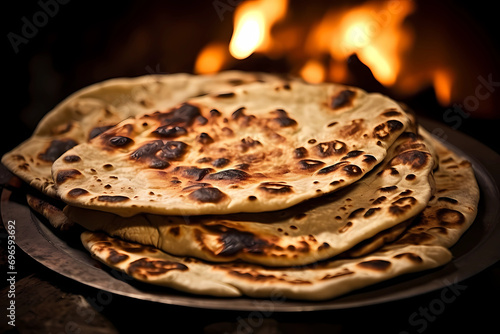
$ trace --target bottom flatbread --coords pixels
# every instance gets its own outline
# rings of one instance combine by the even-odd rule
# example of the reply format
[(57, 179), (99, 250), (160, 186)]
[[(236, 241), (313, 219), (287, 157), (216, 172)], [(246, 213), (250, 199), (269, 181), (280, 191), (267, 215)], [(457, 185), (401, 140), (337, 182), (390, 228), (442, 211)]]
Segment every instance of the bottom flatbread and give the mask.
[(153, 284), (167, 286), (184, 292), (225, 297), (235, 297), (243, 295), (254, 297), (270, 297), (278, 295), (290, 299), (317, 300), (329, 299), (369, 285), (377, 283), (407, 273), (429, 269), (442, 265), (451, 259), (451, 254), (446, 248), (439, 246), (430, 246), (408, 245), (380, 251), (359, 259), (335, 260), (319, 264), (302, 267), (273, 269), (251, 264), (237, 262), (221, 264), (214, 264), (191, 258), (182, 258), (173, 256), (152, 247), (127, 242), (111, 237), (99, 232), (85, 232), (81, 235), (83, 241), (92, 254), (112, 268), (122, 270), (137, 280)]
[(470, 163), (464, 160), (441, 144), (435, 141), (435, 147), (440, 159), (439, 169), (435, 172), (436, 186), (436, 195), (431, 198), (428, 206), (417, 216), (412, 225), (401, 237), (374, 252), (357, 258), (345, 259), (334, 258), (311, 265), (298, 267), (274, 268), (240, 262), (220, 263), (216, 264), (189, 257), (176, 257), (152, 247), (123, 241), (99, 232), (82, 232), (82, 242), (94, 257), (111, 267), (125, 272), (137, 280), (157, 285), (165, 286), (189, 293), (218, 296), (233, 297), (244, 295), (252, 297), (270, 297), (277, 294), (286, 298), (308, 300), (325, 300), (408, 273), (422, 271), (441, 266), (451, 261), (452, 255), (448, 248), (455, 244), (464, 232), (470, 227), (476, 216), (479, 197), (479, 189)]

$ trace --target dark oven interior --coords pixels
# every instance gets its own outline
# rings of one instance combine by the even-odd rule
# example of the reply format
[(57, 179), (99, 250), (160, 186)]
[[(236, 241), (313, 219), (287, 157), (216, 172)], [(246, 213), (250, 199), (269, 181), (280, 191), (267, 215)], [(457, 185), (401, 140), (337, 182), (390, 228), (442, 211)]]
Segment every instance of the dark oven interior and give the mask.
[[(481, 1), (462, 3), (401, 0), (373, 1), (327, 1), (271, 0), (147, 1), (128, 0), (117, 2), (47, 0), (29, 3), (9, 2), (6, 17), (6, 36), (8, 107), (4, 112), (3, 144), (6, 151), (29, 136), (41, 117), (65, 97), (80, 88), (113, 77), (184, 72), (193, 73), (209, 73), (230, 69), (284, 73), (299, 76), (310, 82), (329, 81), (355, 85), (367, 90), (381, 92), (410, 106), (420, 115), (434, 119), (473, 136), (498, 151), (499, 147), (494, 135), (499, 123), (500, 77), (496, 11), (493, 2)], [(17, 129), (16, 133), (8, 132), (8, 127)]]

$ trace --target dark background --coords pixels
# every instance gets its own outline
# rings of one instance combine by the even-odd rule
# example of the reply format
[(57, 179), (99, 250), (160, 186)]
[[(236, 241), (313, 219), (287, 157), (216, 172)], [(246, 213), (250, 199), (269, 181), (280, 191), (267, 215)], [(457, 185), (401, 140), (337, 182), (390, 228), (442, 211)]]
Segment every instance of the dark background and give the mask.
[[(4, 102), (1, 112), (1, 123), (0, 155), (9, 150), (31, 135), (38, 121), (60, 101), (78, 89), (109, 78), (160, 73), (192, 72), (197, 54), (206, 43), (222, 36), (229, 40), (232, 30), (232, 12), (226, 12), (222, 22), (215, 10), (213, 1), (149, 1), (127, 0), (119, 1), (73, 0), (53, 8), (54, 14), (15, 51), (8, 36), (11, 32), (20, 35), (24, 24), (23, 17), (33, 23), (33, 16), (43, 9), (38, 1), (11, 1), (3, 3), (4, 45)], [(270, 321), (277, 321), (284, 332), (298, 332), (311, 327), (317, 332), (340, 333), (366, 332), (372, 328), (387, 328), (389, 332), (398, 332), (405, 329), (413, 333), (421, 327), (411, 327), (407, 321), (410, 315), (440, 297), (439, 290), (410, 300), (362, 309), (331, 312), (327, 311), (305, 314), (275, 314)], [(97, 320), (102, 322), (102, 333), (139, 331), (163, 324), (162, 332), (183, 327), (187, 330), (207, 328), (211, 323), (223, 321), (235, 324), (239, 318), (249, 316), (248, 312), (222, 314), (216, 311), (161, 306), (114, 296), (117, 301), (97, 314)], [(500, 297), (500, 269), (498, 265), (463, 283), (468, 289), (425, 329), (426, 333), (456, 330), (467, 324), (480, 331), (495, 323), (498, 312), (498, 301), (489, 299)], [(452, 24), (447, 27), (457, 31), (457, 39), (465, 30), (488, 52), (488, 73), (492, 73), (493, 81), (500, 81), (499, 61), (498, 18), (495, 2), (481, 1), (453, 2), (440, 2), (440, 8), (449, 9)], [(34, 278), (40, 282), (17, 299), (21, 302), (42, 289), (52, 293), (52, 303), (60, 295), (75, 299), (74, 293), (95, 297), (96, 291), (56, 275), (20, 253), (18, 259), (38, 273)], [(480, 116), (472, 115), (461, 123), (457, 130), (467, 134), (499, 152), (500, 110), (495, 106), (494, 110)], [(421, 116), (443, 121), (443, 114), (448, 108), (437, 103), (432, 89), (427, 89), (405, 101)], [(259, 59), (253, 62), (235, 63), (234, 68), (284, 72), (289, 69), (286, 64)], [(424, 18), (428, 12), (431, 21), (434, 6), (431, 1), (420, 2)], [(369, 80), (359, 86), (368, 90), (383, 90)], [(58, 310), (52, 310), (42, 320), (57, 318)], [(330, 1), (307, 1), (311, 5), (327, 5)], [(497, 101), (500, 94), (500, 86), (491, 97)], [(356, 65), (354, 58), (354, 66), (358, 66), (358, 72), (366, 74), (361, 65)], [(192, 316), (190, 320), (182, 325), (186, 315)], [(477, 81), (478, 73), (469, 80)], [(39, 325), (34, 318), (33, 329)], [(36, 312), (44, 312), (42, 305)], [(66, 314), (66, 320), (74, 318)]]
[[(113, 1), (69, 1), (61, 5), (54, 0), (36, 1), (10, 1), (4, 5), (3, 13), (4, 33), (4, 61), (6, 93), (2, 112), (1, 153), (12, 148), (30, 135), (42, 116), (68, 95), (83, 87), (113, 77), (142, 75), (154, 73), (192, 72), (196, 56), (203, 46), (215, 39), (229, 41), (232, 31), (232, 10), (225, 10), (220, 17), (215, 8), (215, 3), (232, 3), (226, 0), (188, 1), (139, 1), (135, 0)], [(472, 54), (470, 67), (485, 63), (485, 69), (464, 79), (476, 83), (478, 75), (486, 76), (492, 74), (493, 81), (500, 82), (499, 60), (498, 21), (494, 2), (483, 1), (451, 2), (417, 1), (419, 22), (417, 29), (436, 26), (463, 44), (452, 51), (450, 58), (463, 57)], [(496, 134), (500, 125), (500, 111), (496, 105), (485, 112), (478, 111), (467, 118), (463, 118), (457, 129), (474, 137), (499, 152), (499, 146)], [(448, 108), (435, 103), (434, 91), (430, 88), (404, 100), (421, 115), (444, 122), (444, 113)], [(281, 72), (289, 72), (290, 66), (282, 61), (266, 61), (254, 56), (244, 61), (233, 62), (232, 68)], [(41, 3), (49, 4), (48, 20), (40, 22), (34, 31), (27, 31), (31, 35), (15, 47), (9, 36), (26, 34), (26, 21), (34, 23), (40, 11), (46, 11)], [(360, 87), (370, 91), (385, 91), (370, 78), (370, 72), (354, 61), (354, 72), (363, 77), (357, 83)], [(322, 7), (330, 8), (332, 1), (307, 1), (308, 11), (321, 13)], [(488, 102), (500, 101), (500, 86), (492, 95)], [(290, 0), (290, 8), (304, 6), (304, 1)], [(290, 17), (300, 18), (301, 10), (291, 11)], [(348, 4), (356, 4), (362, 1), (342, 1)], [(446, 125), (457, 125), (454, 121)], [(427, 53), (433, 50), (423, 50)]]

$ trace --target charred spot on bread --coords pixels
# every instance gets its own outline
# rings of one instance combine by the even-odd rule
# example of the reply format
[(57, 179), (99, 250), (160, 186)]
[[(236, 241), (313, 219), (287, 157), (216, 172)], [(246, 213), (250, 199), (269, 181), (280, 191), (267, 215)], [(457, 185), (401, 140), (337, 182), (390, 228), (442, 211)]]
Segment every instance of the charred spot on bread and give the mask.
[(230, 98), (235, 96), (236, 94), (233, 92), (223, 92), (225, 93), (220, 93), (215, 95), (216, 98)]
[(175, 108), (165, 115), (163, 122), (165, 125), (169, 125), (190, 126), (197, 117), (201, 115), (200, 110), (197, 106), (187, 103), (183, 103), (180, 107)]
[(373, 131), (373, 136), (377, 138), (382, 140), (386, 139), (392, 134), (404, 128), (404, 124), (397, 120), (390, 120), (388, 121), (380, 124), (375, 127)]
[(354, 158), (362, 154), (364, 152), (360, 150), (355, 150), (348, 152), (346, 155), (341, 158), (341, 160), (346, 160), (352, 158)]
[(212, 162), (212, 165), (217, 168), (221, 168), (227, 166), (230, 162), (230, 160), (226, 158), (218, 158)]
[(363, 173), (362, 169), (358, 166), (356, 165), (350, 164), (348, 165), (343, 167), (342, 169), (347, 176), (354, 177), (356, 177), (363, 174)]
[(204, 132), (201, 132), (197, 137), (197, 142), (198, 142), (205, 145), (208, 144), (213, 143), (214, 141), (212, 137), (208, 134)]
[(86, 189), (80, 188), (74, 188), (67, 193), (68, 197), (75, 198), (85, 195), (89, 194), (89, 193)]
[(188, 145), (183, 142), (179, 141), (168, 141), (161, 148), (160, 147), (161, 151), (160, 157), (164, 158), (168, 160), (173, 160), (181, 158), (187, 151)]
[(391, 266), (391, 262), (383, 260), (371, 260), (367, 261), (364, 261), (357, 264), (358, 267), (369, 270), (378, 271), (386, 271)]
[(211, 187), (203, 187), (195, 190), (189, 194), (189, 198), (190, 198), (199, 202), (206, 203), (217, 203), (223, 200), (226, 196), (224, 193), (217, 188)]
[(299, 148), (294, 149), (293, 154), (294, 158), (298, 159), (306, 157), (308, 153), (307, 149), (303, 147), (299, 147)]
[(314, 147), (316, 155), (317, 155), (323, 158), (329, 157), (333, 155), (339, 155), (343, 154), (347, 151), (347, 147), (346, 144), (340, 141), (336, 140), (328, 142), (323, 142), (318, 144)]
[(246, 180), (250, 178), (250, 174), (244, 171), (236, 169), (227, 169), (229, 170), (224, 170), (216, 173), (210, 174), (208, 177), (209, 180), (220, 180), (241, 181)]
[(276, 115), (277, 117), (273, 119), (272, 120), (280, 127), (288, 127), (292, 126), (297, 125), (297, 122), (293, 119), (289, 117), (287, 112), (285, 110), (281, 109), (277, 109), (272, 112), (272, 113)]
[(114, 126), (110, 125), (107, 125), (109, 126), (102, 126), (93, 128), (89, 133), (89, 140), (94, 138), (98, 136)]
[(394, 108), (389, 108), (391, 109), (388, 109), (382, 113), (383, 116), (388, 117), (401, 116), (401, 112)]
[(77, 155), (68, 155), (63, 158), (65, 162), (69, 163), (73, 163), (81, 161), (81, 158)]
[(131, 159), (136, 159), (136, 160), (149, 157), (153, 157), (161, 148), (163, 145), (163, 141), (159, 140), (155, 140), (155, 141), (147, 143), (143, 145), (130, 154)]
[(62, 184), (68, 180), (71, 179), (81, 176), (82, 176), (82, 174), (79, 170), (75, 169), (69, 169), (67, 170), (61, 170), (57, 172), (55, 180), (58, 185)]
[(390, 165), (394, 166), (402, 164), (405, 165), (411, 165), (412, 169), (418, 170), (422, 168), (427, 165), (431, 158), (430, 153), (426, 152), (423, 152), (419, 150), (409, 150), (399, 154), (391, 160)]
[(187, 134), (187, 130), (183, 127), (181, 126), (167, 125), (163, 125), (154, 130), (153, 133), (165, 138), (174, 138), (182, 136)]
[(328, 166), (323, 168), (318, 171), (318, 174), (328, 174), (333, 172), (344, 166), (349, 165), (349, 163), (345, 161), (341, 161), (333, 165)]
[(174, 168), (172, 172), (175, 174), (180, 174), (182, 177), (197, 181), (201, 181), (208, 174), (214, 171), (212, 168), (199, 168), (192, 166), (188, 167), (184, 166), (179, 166)]
[(49, 162), (53, 162), (57, 160), (61, 155), (78, 144), (77, 142), (72, 139), (54, 139), (47, 148), (44, 152), (39, 154), (38, 157), (41, 160)]
[(336, 110), (345, 107), (350, 106), (356, 95), (356, 92), (352, 90), (346, 89), (341, 91), (338, 94), (333, 97), (331, 104), (332, 109)]
[(234, 120), (238, 120), (240, 117), (244, 116), (244, 112), (246, 108), (245, 107), (241, 107), (237, 109), (231, 114), (231, 118)]
[(270, 194), (277, 195), (288, 194), (293, 192), (292, 187), (292, 186), (279, 182), (264, 182), (259, 185), (258, 189), (265, 192)]
[(97, 197), (97, 200), (100, 202), (114, 203), (123, 202), (130, 200), (130, 198), (126, 196), (118, 195), (102, 195)]
[(123, 136), (114, 136), (109, 139), (109, 143), (111, 146), (118, 147), (124, 147), (134, 142), (133, 141), (131, 138)]
[(190, 268), (181, 263), (172, 261), (157, 260), (153, 260), (146, 258), (141, 258), (130, 263), (127, 269), (128, 273), (147, 279), (148, 277), (160, 275), (164, 274), (169, 271), (174, 270), (186, 271)]
[(305, 160), (301, 160), (297, 163), (299, 164), (299, 168), (303, 170), (315, 170), (319, 168), (325, 164), (324, 162), (317, 160), (307, 159), (303, 159)]

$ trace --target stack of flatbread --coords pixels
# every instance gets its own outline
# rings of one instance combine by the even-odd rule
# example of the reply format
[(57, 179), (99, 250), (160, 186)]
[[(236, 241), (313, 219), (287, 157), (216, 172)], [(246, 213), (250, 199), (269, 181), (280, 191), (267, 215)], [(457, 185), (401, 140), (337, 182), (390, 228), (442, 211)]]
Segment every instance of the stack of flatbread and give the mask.
[(401, 275), (443, 266), (453, 258), (449, 249), (473, 223), (478, 207), (479, 189), (470, 163), (435, 139), (418, 124), (418, 120), (407, 108), (385, 96), (338, 84), (309, 84), (297, 79), (268, 74), (230, 71), (208, 76), (177, 74), (111, 80), (82, 89), (66, 99), (42, 120), (31, 138), (3, 156), (2, 162), (15, 174), (46, 196), (64, 205), (63, 211), (36, 196), (28, 195), (28, 203), (58, 228), (84, 228), (80, 239), (90, 253), (109, 267), (123, 271), (138, 280), (195, 294), (229, 297), (246, 296), (266, 298), (279, 293), (286, 298), (308, 300), (325, 300)]

